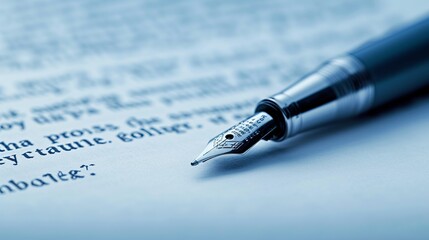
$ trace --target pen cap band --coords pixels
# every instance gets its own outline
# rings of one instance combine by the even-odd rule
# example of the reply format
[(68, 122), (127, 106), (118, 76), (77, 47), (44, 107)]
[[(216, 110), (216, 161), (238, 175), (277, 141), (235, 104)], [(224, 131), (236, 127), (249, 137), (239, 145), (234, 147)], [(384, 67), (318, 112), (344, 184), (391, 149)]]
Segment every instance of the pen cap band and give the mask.
[(272, 140), (280, 141), (304, 131), (308, 130), (333, 121), (357, 115), (369, 109), (372, 105), (374, 97), (374, 87), (371, 80), (364, 67), (356, 58), (349, 56), (345, 56), (333, 59), (289, 86), (281, 92), (261, 101), (256, 108), (256, 112), (264, 111), (272, 115), (277, 122), (277, 129)]

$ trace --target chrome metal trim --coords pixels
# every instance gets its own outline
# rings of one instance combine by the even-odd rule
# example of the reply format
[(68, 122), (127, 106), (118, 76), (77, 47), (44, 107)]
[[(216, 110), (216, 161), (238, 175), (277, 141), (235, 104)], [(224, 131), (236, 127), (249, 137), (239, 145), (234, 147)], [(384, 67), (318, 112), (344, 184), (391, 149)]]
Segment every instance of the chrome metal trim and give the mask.
[(258, 105), (256, 112), (265, 111), (277, 118), (281, 118), (278, 122), (278, 131), (273, 138), (273, 140), (279, 141), (305, 131), (336, 120), (357, 115), (367, 110), (372, 106), (374, 99), (374, 86), (364, 66), (359, 60), (352, 56), (347, 55), (333, 59), (323, 65), (313, 72), (305, 76), (279, 93), (261, 101)]

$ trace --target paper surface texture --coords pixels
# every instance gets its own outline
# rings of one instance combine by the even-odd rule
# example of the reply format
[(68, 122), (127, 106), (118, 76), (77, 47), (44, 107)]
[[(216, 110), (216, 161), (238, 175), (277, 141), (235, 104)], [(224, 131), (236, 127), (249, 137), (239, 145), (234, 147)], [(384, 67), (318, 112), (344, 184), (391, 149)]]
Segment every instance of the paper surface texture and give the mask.
[(339, 55), (389, 30), (422, 17), (429, 8), (428, 1), (235, 1), (196, 1), (2, 1), (0, 8), (0, 194), (2, 239), (158, 239), (427, 239), (429, 235), (429, 201), (428, 95), (422, 96), (381, 112), (304, 134), (281, 143), (263, 141), (244, 155), (213, 160), (193, 168), (189, 164), (203, 149), (209, 139), (252, 113), (258, 101), (273, 94), (326, 60)]

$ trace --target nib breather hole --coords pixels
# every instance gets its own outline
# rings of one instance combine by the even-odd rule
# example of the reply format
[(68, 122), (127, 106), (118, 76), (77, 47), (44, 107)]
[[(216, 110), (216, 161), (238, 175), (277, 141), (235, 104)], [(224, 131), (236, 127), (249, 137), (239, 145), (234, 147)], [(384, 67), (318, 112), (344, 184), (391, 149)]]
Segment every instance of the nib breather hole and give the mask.
[(229, 140), (233, 139), (234, 137), (234, 135), (232, 134), (229, 134), (225, 135), (225, 138)]

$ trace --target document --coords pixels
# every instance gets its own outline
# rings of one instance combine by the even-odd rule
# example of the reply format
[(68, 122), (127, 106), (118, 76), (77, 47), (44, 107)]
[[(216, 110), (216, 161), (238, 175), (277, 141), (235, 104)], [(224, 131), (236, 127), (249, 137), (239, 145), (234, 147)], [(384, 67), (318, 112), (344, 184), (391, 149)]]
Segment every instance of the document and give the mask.
[(429, 205), (428, 94), (420, 94), (396, 106), (333, 126), (306, 133), (284, 142), (262, 142), (244, 155), (220, 158), (195, 167), (189, 165), (213, 136), (253, 113), (256, 102), (279, 91), (329, 58), (337, 56), (368, 40), (425, 15), (429, 8), (429, 1), (352, 0), (338, 1), (290, 1), (280, 0), (216, 1), (212, 0), (168, 1), (56, 1), (52, 0), (10, 1), (0, 3), (0, 169), (1, 239), (326, 239), (427, 239), (429, 235)]

